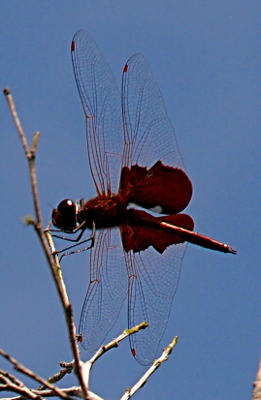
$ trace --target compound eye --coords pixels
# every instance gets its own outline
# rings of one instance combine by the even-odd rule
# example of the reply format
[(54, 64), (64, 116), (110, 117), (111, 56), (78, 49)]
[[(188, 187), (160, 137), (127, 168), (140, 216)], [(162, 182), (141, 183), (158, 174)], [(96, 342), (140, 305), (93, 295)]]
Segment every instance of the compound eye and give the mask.
[(62, 201), (58, 204), (57, 210), (62, 214), (69, 212), (69, 210), (75, 209), (76, 206), (74, 202), (70, 199), (66, 199)]
[(61, 201), (58, 206), (56, 210), (55, 208), (52, 213), (52, 221), (53, 225), (54, 225), (60, 229), (66, 231), (72, 231), (76, 228), (77, 224), (77, 207), (76, 203), (69, 199), (64, 199), (66, 200)]

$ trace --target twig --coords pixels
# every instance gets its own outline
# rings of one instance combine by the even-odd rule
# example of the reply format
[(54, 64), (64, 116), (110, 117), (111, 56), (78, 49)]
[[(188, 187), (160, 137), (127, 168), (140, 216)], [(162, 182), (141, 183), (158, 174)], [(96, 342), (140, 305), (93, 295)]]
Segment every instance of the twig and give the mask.
[[(6, 371), (2, 370), (0, 370), (0, 382), (2, 377), (2, 381), (5, 378), (9, 381), (13, 382), (15, 385), (22, 387), (24, 386), (23, 382), (21, 381), (13, 375)], [(6, 383), (6, 380), (5, 381)]]
[(5, 88), (4, 91), (12, 116), (20, 138), (26, 157), (29, 163), (30, 174), (31, 180), (31, 185), (33, 193), (33, 197), (35, 209), (37, 220), (37, 224), (41, 225), (41, 217), (39, 199), (37, 191), (37, 183), (35, 165), (34, 161), (35, 157), (36, 148), (39, 140), (40, 132), (35, 132), (31, 149), (29, 149), (26, 137), (22, 128), (15, 106), (10, 90), (7, 88)]
[(162, 354), (158, 359), (154, 361), (152, 365), (148, 370), (136, 384), (131, 388), (127, 390), (121, 398), (121, 400), (127, 400), (135, 394), (147, 381), (150, 376), (161, 366), (163, 362), (167, 361), (168, 357), (171, 353), (174, 347), (178, 341), (178, 337), (176, 335), (172, 341), (164, 350)]
[[(73, 396), (81, 398), (83, 397), (81, 388), (79, 387), (72, 387), (70, 388), (60, 389), (69, 396)], [(53, 391), (49, 390), (45, 390), (41, 391), (32, 389), (33, 393), (39, 397), (37, 397), (39, 400), (40, 396), (48, 397), (52, 397), (56, 394)], [(89, 400), (103, 400), (102, 398), (98, 396), (94, 393), (90, 391), (89, 392)], [(6, 398), (1, 398), (1, 400), (26, 400), (24, 396), (18, 396), (14, 397)]]
[[(61, 390), (69, 396), (73, 396), (81, 398), (84, 396), (80, 387), (72, 387), (70, 388), (63, 389)], [(48, 390), (46, 390), (39, 392), (36, 390), (34, 392), (36, 395), (37, 393), (42, 395), (45, 397), (53, 397), (54, 395), (54, 393), (52, 391)], [(103, 400), (103, 399), (94, 393), (90, 391), (88, 391), (88, 399), (91, 400)]]
[(253, 385), (253, 389), (252, 400), (261, 400), (261, 360), (260, 358), (259, 368), (257, 374), (256, 380)]
[[(2, 356), (15, 366), (13, 367), (18, 371), (28, 376), (43, 385), (50, 389), (57, 395), (62, 398), (67, 399), (68, 399), (68, 396), (64, 394), (61, 390), (57, 388), (35, 373), (21, 364), (15, 359), (8, 354), (3, 350), (0, 347), (0, 355)], [(14, 385), (17, 389), (21, 388), (21, 386), (20, 381), (18, 386), (18, 384)]]
[[(64, 376), (73, 372), (74, 366), (74, 362), (69, 363), (61, 362), (60, 365), (62, 367), (60, 371), (52, 376), (52, 377), (47, 378), (47, 381), (52, 384), (56, 383), (63, 379)], [(40, 390), (44, 390), (45, 388), (46, 387), (42, 385), (37, 389)]]
[(40, 206), (37, 185), (35, 161), (36, 150), (39, 137), (39, 133), (36, 133), (34, 137), (31, 149), (29, 149), (26, 138), (21, 125), (11, 94), (10, 90), (6, 88), (4, 92), (15, 124), (28, 162), (34, 205), (36, 217), (36, 221), (30, 219), (30, 222), (34, 227), (43, 249), (55, 283), (62, 304), (66, 319), (72, 351), (74, 356), (76, 369), (75, 370), (77, 376), (85, 398), (88, 398), (88, 391), (81, 370), (81, 364), (79, 352), (76, 340), (75, 338), (76, 332), (73, 316), (72, 307), (67, 296), (61, 275), (57, 275), (57, 262), (54, 263), (46, 241), (42, 227), (42, 220), (40, 210)]
[[(0, 391), (4, 390), (5, 391), (9, 391), (17, 393), (21, 395), (19, 398), (21, 399), (22, 398), (29, 399), (27, 398), (34, 399), (42, 399), (42, 397), (41, 396), (34, 393), (31, 390), (24, 386), (23, 387), (19, 386), (16, 385), (10, 382), (8, 382), (4, 385), (0, 385)], [(5, 400), (5, 398), (0, 399), (3, 400)]]
[(129, 336), (137, 332), (142, 329), (146, 329), (149, 326), (147, 322), (142, 322), (142, 323), (130, 329), (127, 329), (122, 332), (119, 336), (107, 344), (108, 345), (101, 346), (91, 359), (87, 361), (82, 365), (82, 369), (84, 376), (85, 380), (88, 384), (89, 380), (90, 372), (93, 366), (93, 365), (100, 357), (113, 348), (118, 347), (119, 343), (120, 342), (125, 339)]
[(85, 398), (88, 398), (88, 390), (87, 392), (88, 385), (88, 381), (84, 377), (82, 370), (82, 362), (80, 359), (80, 357), (77, 340), (76, 339), (76, 330), (73, 315), (72, 307), (69, 301), (64, 283), (62, 276), (62, 272), (60, 266), (58, 254), (56, 253), (52, 237), (50, 231), (46, 230), (45, 234), (50, 250), (54, 254), (53, 258), (56, 271), (56, 276), (60, 283), (62, 290), (62, 303), (64, 306), (64, 310), (66, 318), (68, 332), (69, 332), (70, 343), (74, 357), (74, 362), (75, 372), (78, 377), (80, 385), (83, 389), (83, 393), (85, 394)]

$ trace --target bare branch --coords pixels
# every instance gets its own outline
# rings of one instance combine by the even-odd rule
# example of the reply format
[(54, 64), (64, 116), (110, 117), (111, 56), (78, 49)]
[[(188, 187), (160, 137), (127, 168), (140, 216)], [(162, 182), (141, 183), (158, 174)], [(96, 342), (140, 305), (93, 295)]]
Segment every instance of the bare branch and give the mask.
[[(24, 386), (25, 387), (21, 387), (11, 383), (9, 383), (5, 385), (0, 385), (0, 390), (10, 391), (13, 392), (17, 393), (21, 395), (19, 398), (22, 399), (22, 398), (29, 399), (27, 398), (34, 399), (42, 399), (42, 397), (32, 392), (31, 390)], [(1, 400), (5, 400), (3, 397)]]
[(76, 330), (73, 317), (72, 307), (69, 301), (62, 278), (61, 273), (58, 274), (57, 271), (60, 271), (60, 267), (57, 268), (57, 262), (53, 261), (52, 256), (47, 245), (42, 227), (42, 223), (37, 185), (35, 161), (35, 152), (39, 137), (39, 133), (35, 134), (31, 150), (29, 150), (25, 134), (24, 133), (9, 89), (3, 89), (15, 124), (24, 149), (25, 154), (28, 161), (33, 198), (36, 218), (36, 221), (31, 222), (34, 227), (39, 239), (52, 274), (63, 308), (66, 319), (70, 340), (72, 350), (75, 361), (76, 373), (85, 398), (88, 398), (88, 392), (81, 370), (81, 364), (78, 347), (75, 337), (76, 333)]
[(131, 388), (127, 390), (121, 398), (121, 400), (127, 400), (135, 394), (147, 381), (150, 376), (161, 366), (163, 362), (167, 361), (168, 357), (171, 353), (174, 347), (178, 341), (178, 337), (176, 335), (172, 341), (164, 350), (162, 354), (158, 359), (154, 361), (152, 365), (139, 381)]
[[(69, 396), (73, 396), (77, 397), (82, 398), (84, 397), (82, 391), (80, 387), (72, 387), (70, 388), (60, 389)], [(40, 394), (45, 397), (53, 397), (54, 395), (55, 394), (51, 391), (50, 390), (38, 391), (35, 390), (34, 393), (37, 394), (37, 392), (40, 396)], [(103, 400), (103, 399), (94, 393), (90, 391), (88, 391), (88, 399), (91, 400)]]
[(93, 366), (93, 365), (100, 357), (113, 348), (118, 347), (120, 341), (124, 340), (125, 339), (129, 336), (137, 332), (142, 329), (146, 329), (148, 327), (148, 323), (146, 322), (142, 322), (142, 323), (130, 329), (127, 329), (123, 331), (123, 333), (106, 345), (100, 347), (98, 350), (91, 359), (85, 362), (82, 366), (82, 370), (86, 381), (88, 386), (89, 380), (90, 372)]
[(69, 334), (70, 342), (75, 361), (75, 372), (78, 377), (81, 386), (88, 399), (87, 387), (88, 389), (88, 381), (84, 379), (82, 371), (82, 364), (80, 357), (77, 340), (76, 339), (76, 330), (73, 315), (72, 307), (69, 301), (68, 297), (62, 276), (62, 272), (59, 261), (59, 258), (54, 246), (51, 233), (46, 229), (45, 234), (46, 238), (51, 251), (54, 255), (53, 254), (54, 265), (55, 263), (56, 276), (59, 281), (59, 284), (62, 289), (61, 294), (64, 307), (65, 316), (66, 316), (67, 327)]
[[(70, 388), (60, 389), (69, 396), (75, 396), (73, 397), (83, 398), (82, 391), (80, 387), (72, 387)], [(38, 396), (37, 399), (41, 398), (41, 396), (47, 397), (51, 397), (56, 396), (54, 392), (50, 390), (45, 390), (41, 391), (32, 389), (33, 393)], [(102, 398), (98, 396), (94, 393), (90, 391), (89, 392), (89, 400), (103, 400)], [(3, 398), (0, 400), (24, 400), (28, 399), (23, 396), (16, 396), (18, 397)]]
[(256, 380), (253, 385), (253, 389), (252, 400), (261, 400), (261, 360), (260, 358), (259, 368), (257, 374)]
[[(47, 379), (48, 382), (52, 384), (56, 383), (63, 379), (64, 376), (73, 372), (74, 366), (74, 362), (68, 363), (62, 362), (61, 361), (60, 366), (63, 366), (61, 370), (57, 373)], [(40, 390), (44, 390), (45, 388), (46, 387), (42, 385), (37, 389)]]
[[(3, 381), (4, 377), (5, 378), (9, 381), (10, 381), (18, 386), (23, 387), (24, 385), (22, 381), (21, 381), (13, 375), (6, 371), (2, 370), (0, 370), (0, 383), (1, 381), (1, 377)], [(5, 381), (6, 383), (6, 380)]]
[(10, 90), (7, 88), (5, 88), (3, 92), (6, 97), (12, 116), (19, 135), (22, 143), (23, 148), (27, 158), (29, 157), (30, 159), (30, 152), (25, 135), (22, 128), (13, 100)]
[[(13, 367), (18, 371), (24, 374), (33, 379), (39, 383), (50, 389), (57, 395), (62, 398), (66, 399), (69, 397), (68, 396), (64, 394), (61, 390), (57, 388), (46, 380), (42, 378), (37, 374), (32, 371), (21, 364), (15, 359), (8, 354), (3, 350), (0, 347), (0, 355), (2, 356), (15, 366)], [(21, 388), (20, 382), (19, 381), (19, 385), (12, 385), (17, 388)]]

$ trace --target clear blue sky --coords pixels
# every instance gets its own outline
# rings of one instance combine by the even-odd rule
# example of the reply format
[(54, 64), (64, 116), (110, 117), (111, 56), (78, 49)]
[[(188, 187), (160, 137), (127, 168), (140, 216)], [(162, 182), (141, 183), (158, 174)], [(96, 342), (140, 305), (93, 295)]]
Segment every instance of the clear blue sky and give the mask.
[[(250, 397), (261, 350), (261, 328), (260, 307), (261, 299), (260, 180), (261, 116), (260, 41), (261, 2), (257, 1), (237, 0), (215, 1), (122, 1), (36, 2), (32, 1), (12, 2), (2, 0), (0, 4), (1, 22), (1, 88), (8, 86), (12, 90), (23, 126), (30, 139), (36, 130), (41, 130), (37, 159), (39, 192), (45, 225), (50, 219), (51, 208), (64, 198), (93, 197), (95, 192), (89, 173), (85, 149), (84, 120), (71, 66), (70, 45), (74, 33), (81, 28), (88, 30), (109, 62), (119, 84), (123, 65), (132, 53), (139, 52), (144, 54), (162, 91), (169, 117), (173, 123), (185, 166), (194, 186), (194, 196), (187, 211), (194, 218), (197, 231), (228, 243), (238, 250), (237, 256), (219, 254), (189, 244), (184, 259), (180, 283), (173, 305), (168, 327), (159, 348), (162, 348), (177, 334), (181, 339), (170, 359), (137, 395), (135, 399), (189, 399), (244, 399)], [(3, 95), (0, 110), (1, 123), (1, 160), (2, 234), (0, 294), (0, 346), (24, 364), (45, 377), (57, 372), (59, 361), (71, 359), (61, 308), (45, 261), (33, 230), (22, 225), (21, 217), (33, 211), (26, 162)], [(90, 388), (107, 399), (117, 398), (146, 370), (131, 358), (127, 342), (118, 350), (113, 350), (94, 367)], [(88, 254), (82, 254), (77, 258), (66, 259), (63, 264), (65, 278), (78, 322), (88, 279)], [(109, 337), (114, 337), (127, 326), (125, 303), (119, 320)], [(62, 385), (76, 384), (74, 378), (69, 377)], [(0, 369), (9, 365), (0, 358)], [(89, 354), (83, 352), (82, 356), (85, 360)]]

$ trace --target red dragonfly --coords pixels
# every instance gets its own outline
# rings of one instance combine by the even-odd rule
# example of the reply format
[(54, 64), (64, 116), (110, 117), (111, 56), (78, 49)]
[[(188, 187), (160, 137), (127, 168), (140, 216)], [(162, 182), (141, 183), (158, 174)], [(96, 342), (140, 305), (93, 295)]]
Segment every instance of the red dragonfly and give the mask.
[[(70, 233), (80, 232), (79, 236), (72, 241), (79, 241), (86, 229), (97, 229), (93, 246), (90, 251), (90, 280), (81, 315), (79, 329), (82, 339), (82, 346), (89, 351), (95, 351), (101, 344), (116, 321), (123, 301), (128, 293), (128, 323), (131, 328), (145, 320), (149, 323), (149, 327), (130, 337), (131, 354), (142, 364), (147, 365), (153, 360), (168, 321), (173, 298), (179, 282), (181, 263), (187, 242), (226, 253), (236, 254), (236, 251), (229, 246), (193, 231), (194, 223), (190, 216), (180, 213), (188, 204), (192, 195), (192, 185), (184, 169), (177, 145), (173, 127), (167, 115), (160, 91), (143, 56), (137, 53), (129, 59), (123, 69), (121, 95), (118, 90), (112, 72), (91, 36), (85, 30), (79, 30), (73, 38), (71, 50), (75, 77), (86, 120), (87, 151), (91, 173), (97, 193), (96, 197), (85, 202), (81, 200), (79, 207), (71, 200), (65, 199), (53, 210), (52, 223), (63, 232)], [(156, 217), (144, 209), (165, 215)]]

